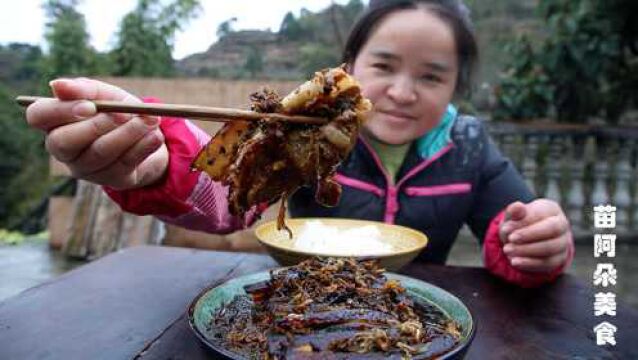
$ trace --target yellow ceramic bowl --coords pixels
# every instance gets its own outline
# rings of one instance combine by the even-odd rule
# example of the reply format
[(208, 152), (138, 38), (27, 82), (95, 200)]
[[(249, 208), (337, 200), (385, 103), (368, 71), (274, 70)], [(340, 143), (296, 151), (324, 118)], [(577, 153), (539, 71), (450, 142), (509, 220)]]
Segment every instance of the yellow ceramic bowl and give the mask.
[[(284, 266), (294, 265), (310, 257), (317, 256), (371, 258), (378, 258), (382, 266), (390, 271), (396, 271), (414, 259), (427, 244), (427, 236), (420, 232), (406, 227), (371, 221), (336, 218), (295, 218), (286, 220), (286, 225), (294, 232), (291, 240), (286, 230), (278, 231), (276, 227), (276, 220), (260, 225), (256, 230), (256, 236), (274, 259)], [(380, 254), (368, 253), (333, 255), (328, 248), (325, 252), (311, 252), (295, 249), (295, 234), (299, 234), (306, 222), (320, 220), (325, 226), (337, 227), (340, 231), (370, 225), (377, 227), (383, 241), (391, 245), (394, 250), (390, 253)]]

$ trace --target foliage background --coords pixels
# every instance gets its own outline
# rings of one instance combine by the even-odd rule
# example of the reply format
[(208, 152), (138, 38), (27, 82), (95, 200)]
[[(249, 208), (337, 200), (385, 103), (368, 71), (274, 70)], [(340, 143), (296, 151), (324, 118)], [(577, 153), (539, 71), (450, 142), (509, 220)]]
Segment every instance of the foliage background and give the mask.
[(618, 123), (624, 113), (638, 105), (638, 25), (634, 18), (638, 11), (638, 2), (626, 0), (540, 0), (538, 11), (546, 26), (545, 34), (536, 39), (526, 34), (520, 35), (505, 48), (509, 60), (498, 93), (498, 105), (495, 112), (497, 118), (533, 119), (541, 117), (551, 117), (561, 121), (582, 123), (594, 117), (613, 124)]
[(42, 134), (29, 128), (24, 119), (24, 111), (15, 104), (13, 99), (19, 94), (31, 94), (51, 96), (47, 83), (54, 78), (64, 76), (84, 76), (107, 75), (130, 76), (171, 76), (174, 72), (174, 62), (171, 56), (174, 33), (199, 11), (199, 3), (195, 0), (176, 0), (169, 2), (158, 0), (139, 0), (138, 6), (121, 20), (116, 46), (109, 53), (98, 53), (90, 45), (84, 16), (76, 10), (80, 0), (48, 0), (42, 3), (47, 16), (45, 35), (48, 51), (44, 52), (39, 47), (23, 44), (0, 45), (0, 228), (7, 228), (33, 233), (40, 231), (45, 226), (46, 204), (48, 197), (66, 187), (49, 177), (48, 160)]

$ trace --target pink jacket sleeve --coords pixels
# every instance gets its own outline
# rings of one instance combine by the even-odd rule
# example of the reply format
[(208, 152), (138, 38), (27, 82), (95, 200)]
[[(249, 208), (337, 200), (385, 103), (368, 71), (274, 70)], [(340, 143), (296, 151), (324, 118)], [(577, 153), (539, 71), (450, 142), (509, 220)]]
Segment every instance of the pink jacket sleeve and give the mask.
[(503, 245), (499, 236), (499, 227), (503, 220), (505, 215), (505, 210), (496, 215), (492, 220), (486, 233), (483, 245), (483, 256), (485, 267), (492, 273), (497, 276), (522, 287), (536, 287), (555, 280), (572, 262), (574, 255), (574, 248), (573, 239), (570, 232), (570, 239), (568, 251), (568, 256), (565, 262), (550, 273), (535, 273), (522, 271), (515, 268), (511, 265), (507, 257), (503, 251)]
[(160, 128), (164, 135), (169, 154), (169, 163), (167, 173), (158, 183), (143, 188), (120, 191), (108, 187), (104, 187), (107, 194), (125, 211), (140, 215), (153, 215), (166, 222), (190, 229), (220, 234), (228, 233), (245, 228), (255, 221), (262, 209), (254, 209), (241, 218), (233, 216), (228, 212), (228, 187), (213, 181), (205, 173), (191, 171), (190, 166), (199, 151), (211, 137), (188, 120), (166, 117), (161, 117)]

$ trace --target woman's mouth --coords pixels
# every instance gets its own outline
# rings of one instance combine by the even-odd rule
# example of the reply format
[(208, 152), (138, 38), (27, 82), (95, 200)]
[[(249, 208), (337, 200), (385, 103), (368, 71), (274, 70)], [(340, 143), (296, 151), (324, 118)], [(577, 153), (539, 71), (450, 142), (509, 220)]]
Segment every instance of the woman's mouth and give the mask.
[(417, 119), (413, 116), (409, 114), (403, 112), (397, 111), (388, 111), (382, 110), (384, 111), (378, 111), (382, 116), (385, 120), (391, 123), (402, 124), (416, 120)]

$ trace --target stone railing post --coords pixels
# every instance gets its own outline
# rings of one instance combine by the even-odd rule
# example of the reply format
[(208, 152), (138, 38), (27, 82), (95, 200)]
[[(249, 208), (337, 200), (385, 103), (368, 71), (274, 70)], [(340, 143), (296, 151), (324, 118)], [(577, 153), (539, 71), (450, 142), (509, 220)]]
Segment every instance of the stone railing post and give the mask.
[(617, 229), (622, 232), (626, 233), (629, 229), (629, 211), (631, 206), (630, 183), (632, 172), (630, 161), (631, 153), (631, 148), (629, 145), (629, 141), (621, 139), (614, 140), (617, 155), (613, 173), (615, 176), (615, 184), (612, 204), (616, 207), (616, 215)]
[(527, 135), (523, 138), (525, 139), (523, 156), (522, 163), (522, 170), (523, 176), (528, 186), (534, 194), (538, 194), (536, 183), (538, 165), (536, 160), (537, 156), (538, 148), (538, 139), (533, 135)]
[(570, 139), (571, 151), (568, 153), (570, 178), (568, 191), (566, 197), (566, 212), (571, 222), (574, 233), (577, 234), (584, 232), (585, 222), (584, 223), (583, 209), (585, 205), (584, 187), (585, 177), (585, 162), (584, 153), (586, 137), (577, 135)]
[(560, 188), (561, 171), (564, 155), (564, 149), (563, 136), (559, 135), (555, 135), (550, 138), (549, 152), (545, 164), (547, 172), (547, 185), (545, 193), (545, 197), (553, 200), (560, 204), (562, 203), (562, 194)]
[(608, 154), (607, 148), (608, 142), (601, 137), (599, 135), (596, 140), (593, 170), (594, 170), (593, 179), (594, 183), (591, 195), (591, 204), (594, 206), (609, 203), (610, 199), (607, 187), (607, 181), (609, 177)]

